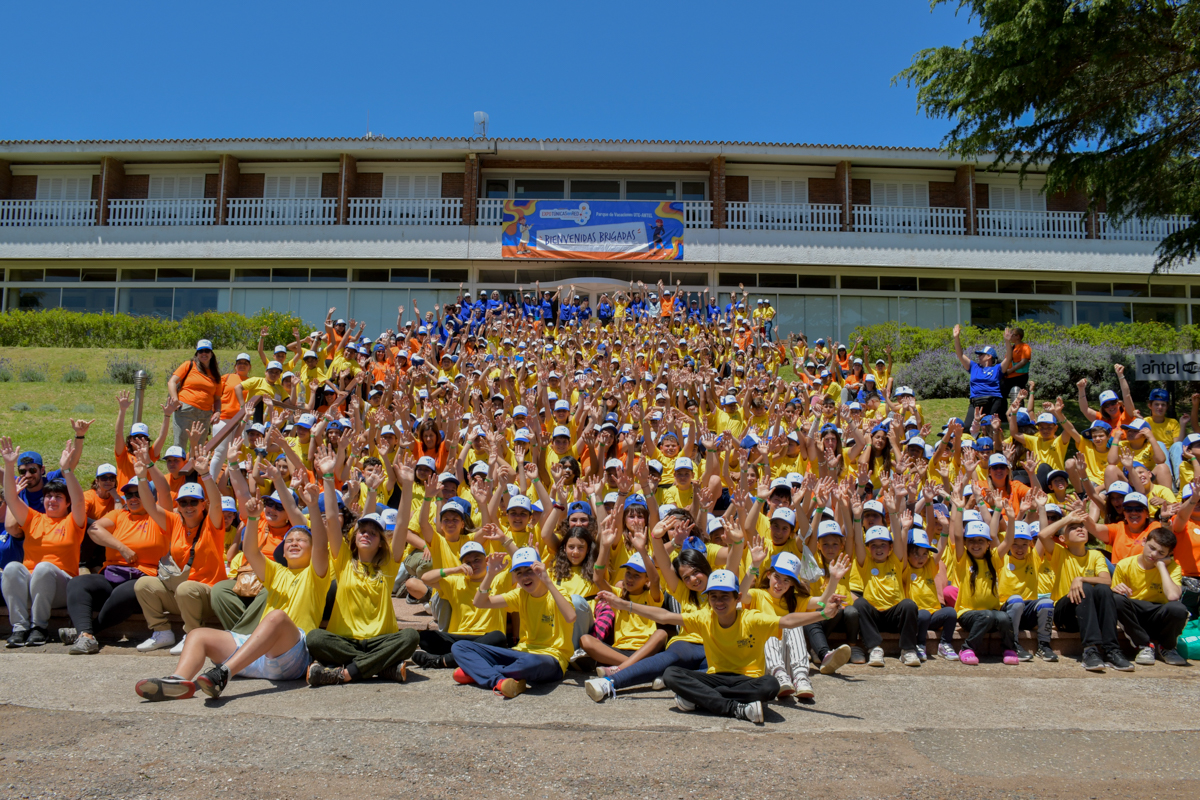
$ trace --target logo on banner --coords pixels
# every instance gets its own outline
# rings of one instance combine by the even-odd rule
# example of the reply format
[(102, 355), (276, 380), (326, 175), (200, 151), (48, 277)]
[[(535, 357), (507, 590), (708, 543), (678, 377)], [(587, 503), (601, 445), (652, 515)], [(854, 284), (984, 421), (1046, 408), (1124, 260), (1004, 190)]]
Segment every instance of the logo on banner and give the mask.
[(503, 258), (569, 259), (574, 260), (681, 260), (683, 256), (684, 220), (682, 203), (673, 201), (621, 201), (509, 200), (504, 203), (501, 241)]

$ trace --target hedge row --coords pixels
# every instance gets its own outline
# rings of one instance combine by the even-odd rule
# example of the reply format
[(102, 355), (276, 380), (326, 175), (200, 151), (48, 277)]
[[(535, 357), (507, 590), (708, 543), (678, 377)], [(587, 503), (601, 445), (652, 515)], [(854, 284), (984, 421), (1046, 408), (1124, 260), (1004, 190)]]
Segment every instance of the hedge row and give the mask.
[(199, 339), (210, 339), (217, 349), (254, 348), (263, 327), (268, 328), (268, 342), (292, 341), (292, 328), (305, 328), (299, 316), (264, 309), (252, 318), (234, 313), (207, 312), (176, 321), (143, 316), (81, 313), (58, 309), (34, 311), (11, 310), (0, 315), (0, 346), (18, 347), (25, 346), (88, 348), (176, 349), (193, 347)]

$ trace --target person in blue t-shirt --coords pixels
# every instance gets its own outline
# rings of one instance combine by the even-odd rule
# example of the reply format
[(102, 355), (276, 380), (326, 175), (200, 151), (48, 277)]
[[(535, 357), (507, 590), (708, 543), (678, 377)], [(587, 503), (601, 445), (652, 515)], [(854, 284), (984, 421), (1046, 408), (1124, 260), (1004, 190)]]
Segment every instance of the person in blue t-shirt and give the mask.
[(705, 318), (707, 322), (711, 324), (719, 321), (722, 313), (721, 308), (714, 296), (710, 296), (708, 303), (705, 308)]
[(590, 299), (585, 296), (579, 299), (576, 311), (576, 316), (581, 324), (585, 324), (592, 316), (592, 311), (590, 307)]
[(597, 311), (597, 318), (602, 326), (607, 326), (611, 323), (615, 316), (615, 309), (607, 294), (602, 294), (599, 300)]
[(1004, 373), (1011, 370), (1011, 362), (1007, 357), (1001, 362), (994, 347), (985, 344), (974, 351), (979, 358), (975, 363), (964, 354), (960, 338), (962, 325), (955, 325), (953, 331), (953, 339), (956, 355), (963, 367), (969, 374), (969, 392), (970, 398), (968, 410), (964, 418), (969, 423), (978, 407), (981, 415), (998, 414), (1006, 421), (1007, 406), (1000, 390), (1000, 383)]

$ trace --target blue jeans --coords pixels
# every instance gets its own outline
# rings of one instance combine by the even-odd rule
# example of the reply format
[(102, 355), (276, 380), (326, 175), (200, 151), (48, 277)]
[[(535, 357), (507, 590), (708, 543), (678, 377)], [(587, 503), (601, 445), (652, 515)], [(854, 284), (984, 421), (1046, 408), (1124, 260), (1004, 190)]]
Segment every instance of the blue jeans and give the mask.
[(707, 665), (703, 645), (679, 641), (672, 644), (664, 651), (637, 662), (630, 666), (619, 671), (612, 676), (614, 688), (619, 689), (651, 682), (662, 675), (669, 666), (676, 666), (691, 670), (707, 670)]
[(550, 656), (535, 654), (463, 640), (455, 642), (450, 650), (460, 668), (477, 683), (487, 687), (493, 687), (505, 678), (513, 678), (535, 684), (557, 682), (563, 678), (563, 672), (557, 659)]
[(773, 320), (765, 320), (764, 323), (764, 334), (767, 341), (773, 341)]

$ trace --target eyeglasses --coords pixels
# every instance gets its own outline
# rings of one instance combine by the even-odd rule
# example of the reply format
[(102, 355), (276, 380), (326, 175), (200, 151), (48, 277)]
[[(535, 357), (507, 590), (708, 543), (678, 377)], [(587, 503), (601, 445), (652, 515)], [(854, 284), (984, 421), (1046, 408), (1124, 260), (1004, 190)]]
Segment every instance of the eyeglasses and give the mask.
[(25, 469), (18, 468), (16, 473), (23, 475), (36, 475), (40, 473), (42, 467), (35, 466), (31, 466)]
[(200, 505), (202, 501), (195, 498), (187, 498), (183, 499), (179, 499), (176, 501), (179, 506), (188, 508)]
[(131, 491), (125, 491), (121, 494), (127, 499), (138, 499), (139, 497), (138, 491), (135, 489)]

